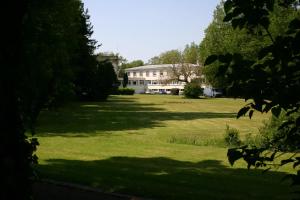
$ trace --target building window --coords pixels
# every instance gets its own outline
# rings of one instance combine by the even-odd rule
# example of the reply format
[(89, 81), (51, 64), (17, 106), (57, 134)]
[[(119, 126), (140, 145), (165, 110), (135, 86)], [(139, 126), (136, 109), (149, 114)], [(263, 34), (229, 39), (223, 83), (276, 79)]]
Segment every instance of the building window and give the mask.
[(129, 85), (131, 85), (131, 81), (129, 79), (128, 84)]
[(160, 72), (160, 76), (163, 76), (164, 75), (162, 71)]
[(137, 81), (132, 81), (132, 85), (137, 85)]
[(149, 77), (149, 71), (146, 71), (146, 77)]
[(140, 80), (140, 85), (144, 85), (144, 80)]
[(136, 77), (136, 72), (133, 72), (133, 76)]
[(157, 82), (156, 81), (152, 81), (153, 86), (154, 85), (157, 85)]
[(130, 76), (130, 72), (127, 72), (128, 78)]
[(141, 72), (139, 72), (139, 76), (142, 77), (143, 75), (143, 73)]
[(157, 72), (153, 72), (153, 77), (156, 77), (157, 74), (155, 73)]

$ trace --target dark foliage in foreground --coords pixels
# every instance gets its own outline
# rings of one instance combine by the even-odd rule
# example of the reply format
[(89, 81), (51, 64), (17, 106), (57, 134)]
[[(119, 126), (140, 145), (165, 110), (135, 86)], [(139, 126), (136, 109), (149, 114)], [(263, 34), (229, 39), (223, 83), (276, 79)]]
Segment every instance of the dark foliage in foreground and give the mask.
[[(107, 98), (106, 86), (111, 88), (113, 76), (110, 64), (97, 63), (93, 52), (96, 47), (96, 41), (91, 39), (92, 27), (89, 21), (89, 17), (80, 0), (24, 0), (18, 1), (12, 0), (4, 3), (3, 8), (10, 11), (10, 15), (6, 16), (2, 11), (1, 22), (5, 29), (1, 33), (0, 63), (1, 67), (0, 80), (0, 125), (0, 150), (1, 158), (0, 163), (2, 175), (0, 183), (1, 183), (0, 199), (30, 199), (31, 193), (31, 181), (34, 177), (33, 165), (37, 163), (37, 157), (35, 153), (38, 143), (37, 139), (33, 138), (36, 119), (42, 109), (56, 107), (75, 97), (83, 87), (91, 87), (90, 80), (95, 81), (96, 78), (104, 78), (92, 86), (93, 91), (97, 90), (95, 86), (104, 87), (104, 93), (95, 95), (102, 98)], [(110, 77), (102, 74), (106, 72), (112, 74)]]
[[(230, 22), (233, 28), (247, 29), (250, 34), (259, 34), (269, 38), (271, 44), (264, 46), (259, 50), (257, 59), (250, 59), (244, 58), (240, 53), (220, 55), (212, 55), (207, 58), (205, 64), (207, 65), (217, 61), (219, 64), (218, 76), (225, 76), (229, 83), (227, 90), (229, 94), (235, 97), (241, 97), (251, 101), (238, 112), (238, 118), (247, 114), (252, 118), (254, 111), (265, 113), (271, 111), (276, 118), (284, 110), (288, 116), (299, 111), (300, 103), (300, 97), (299, 93), (300, 89), (300, 29), (299, 6), (300, 4), (298, 0), (280, 0), (276, 1), (262, 0), (227, 0), (224, 4), (225, 15), (224, 22)], [(271, 164), (277, 156), (279, 149), (275, 146), (271, 149), (245, 146), (228, 150), (228, 157), (229, 161), (232, 165), (238, 160), (242, 158), (247, 162), (249, 169), (251, 166), (258, 167), (264, 167)], [(293, 9), (296, 15), (290, 22), (284, 33), (280, 34), (274, 38), (272, 34), (269, 30), (270, 20), (270, 16), (274, 9), (275, 3), (286, 9)], [(285, 133), (279, 139), (284, 138), (285, 143), (289, 146), (300, 147), (300, 116), (294, 118), (290, 118), (282, 123), (278, 129), (285, 129)], [(280, 166), (293, 162), (293, 167), (297, 169), (297, 173), (291, 176), (294, 185), (300, 185), (300, 170), (297, 168), (300, 164), (300, 158), (295, 152), (288, 160), (282, 160)], [(267, 155), (265, 150), (270, 150), (274, 153)]]

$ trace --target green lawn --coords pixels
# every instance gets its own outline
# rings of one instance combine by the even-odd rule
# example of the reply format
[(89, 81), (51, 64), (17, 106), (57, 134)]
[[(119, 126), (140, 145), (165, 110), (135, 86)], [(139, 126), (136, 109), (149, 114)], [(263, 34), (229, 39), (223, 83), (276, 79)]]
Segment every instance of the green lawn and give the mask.
[(268, 117), (257, 113), (251, 121), (247, 118), (235, 119), (236, 113), (245, 103), (241, 100), (225, 99), (204, 99), (190, 100), (177, 96), (145, 95), (137, 95), (133, 96), (113, 96), (106, 102), (73, 103), (55, 111), (43, 111), (39, 119), (37, 130), (40, 143), (38, 151), (40, 165), (38, 167), (41, 177), (73, 182), (101, 188), (103, 190), (157, 199), (290, 199), (288, 183), (279, 181), (290, 170), (286, 167), (282, 172), (274, 171), (262, 175), (262, 170), (246, 170), (244, 162), (239, 162), (233, 167), (229, 166), (226, 157), (226, 149), (222, 145), (222, 139), (227, 124), (240, 130), (242, 139), (248, 133), (257, 133), (262, 121)]

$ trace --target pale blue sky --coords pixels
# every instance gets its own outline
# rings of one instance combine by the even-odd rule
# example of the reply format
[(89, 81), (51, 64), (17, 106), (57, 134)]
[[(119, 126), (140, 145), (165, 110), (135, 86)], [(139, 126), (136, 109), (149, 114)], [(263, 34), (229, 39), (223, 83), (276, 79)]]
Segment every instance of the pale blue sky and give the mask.
[(193, 41), (199, 44), (204, 36), (204, 31), (212, 19), (213, 12), (220, 0), (82, 0), (85, 6), (89, 11), (94, 29), (93, 38), (103, 45), (96, 51), (118, 53), (130, 61), (140, 59), (147, 61), (152, 57), (158, 55), (162, 52), (173, 49), (183, 49), (185, 45)]

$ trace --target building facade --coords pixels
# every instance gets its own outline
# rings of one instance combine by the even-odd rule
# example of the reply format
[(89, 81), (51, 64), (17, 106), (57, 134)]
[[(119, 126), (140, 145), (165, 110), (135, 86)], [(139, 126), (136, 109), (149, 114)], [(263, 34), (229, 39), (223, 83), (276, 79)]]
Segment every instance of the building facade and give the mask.
[[(171, 93), (171, 89), (175, 88), (182, 92), (186, 83), (185, 82), (173, 81), (171, 79), (171, 71), (172, 67), (179, 67), (179, 65), (165, 64), (161, 64), (163, 65), (149, 65), (137, 67), (126, 69), (125, 70), (128, 76), (128, 87), (131, 88), (135, 89), (135, 93), (149, 93), (153, 94), (158, 93), (162, 94), (166, 93), (167, 94)], [(192, 65), (196, 67), (198, 65)]]

